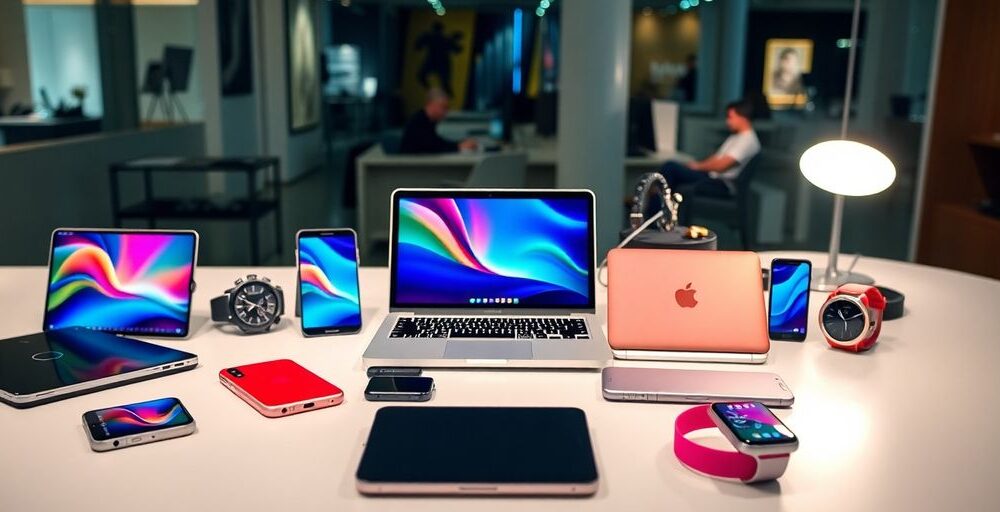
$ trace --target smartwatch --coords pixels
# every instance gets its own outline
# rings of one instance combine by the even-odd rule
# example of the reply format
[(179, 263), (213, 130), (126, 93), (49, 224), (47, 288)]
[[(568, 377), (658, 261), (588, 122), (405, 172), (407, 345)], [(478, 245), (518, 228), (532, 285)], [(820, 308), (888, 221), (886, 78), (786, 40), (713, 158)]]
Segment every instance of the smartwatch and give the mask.
[[(798, 447), (798, 438), (761, 402), (720, 402), (695, 407), (682, 412), (675, 421), (674, 452), (679, 461), (687, 468), (702, 475), (735, 482), (750, 483), (777, 479), (785, 472), (790, 456)], [(734, 447), (736, 451), (721, 450), (709, 447), (687, 438), (688, 433), (709, 428), (719, 430)]]
[(244, 334), (254, 334), (267, 332), (280, 321), (280, 317), (284, 314), (284, 299), (281, 287), (273, 284), (268, 278), (250, 274), (235, 281), (233, 287), (227, 290), (221, 295), (212, 299), (210, 304), (212, 320), (218, 322), (224, 322), (237, 326)]
[(820, 309), (819, 319), (821, 331), (830, 345), (835, 348), (856, 352), (868, 350), (876, 344), (880, 332), (886, 300), (877, 287), (855, 284), (845, 284), (833, 291)]

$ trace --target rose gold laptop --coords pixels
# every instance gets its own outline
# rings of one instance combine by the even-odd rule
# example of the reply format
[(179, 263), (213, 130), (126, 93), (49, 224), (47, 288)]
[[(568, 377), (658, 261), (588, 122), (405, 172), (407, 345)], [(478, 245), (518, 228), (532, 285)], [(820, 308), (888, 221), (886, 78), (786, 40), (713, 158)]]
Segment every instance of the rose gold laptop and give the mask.
[(644, 249), (613, 249), (608, 257), (608, 339), (614, 355), (618, 359), (748, 363), (765, 363), (769, 347), (760, 260), (753, 252)]

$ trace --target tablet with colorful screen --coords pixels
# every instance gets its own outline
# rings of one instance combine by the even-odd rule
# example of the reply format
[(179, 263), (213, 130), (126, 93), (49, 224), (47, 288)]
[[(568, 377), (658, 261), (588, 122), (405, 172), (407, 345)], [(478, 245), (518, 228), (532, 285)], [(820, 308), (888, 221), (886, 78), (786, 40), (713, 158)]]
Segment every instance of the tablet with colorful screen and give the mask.
[(189, 332), (191, 299), (194, 286), (193, 275), (197, 255), (198, 235), (193, 231), (141, 230), (106, 230), (61, 228), (53, 232), (50, 252), (46, 302), (43, 329), (48, 330), (69, 327), (79, 327), (120, 334), (171, 337), (186, 337)]

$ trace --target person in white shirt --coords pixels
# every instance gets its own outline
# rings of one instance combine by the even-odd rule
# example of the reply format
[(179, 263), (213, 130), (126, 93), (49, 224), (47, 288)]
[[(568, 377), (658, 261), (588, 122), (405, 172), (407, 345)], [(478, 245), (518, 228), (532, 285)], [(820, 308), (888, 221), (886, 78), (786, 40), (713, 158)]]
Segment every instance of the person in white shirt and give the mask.
[(660, 171), (671, 188), (684, 194), (720, 196), (730, 196), (736, 193), (735, 183), (738, 176), (749, 161), (760, 152), (761, 146), (751, 122), (753, 107), (749, 101), (743, 100), (726, 105), (726, 123), (731, 135), (725, 140), (716, 153), (702, 160), (685, 163), (669, 161), (664, 164)]

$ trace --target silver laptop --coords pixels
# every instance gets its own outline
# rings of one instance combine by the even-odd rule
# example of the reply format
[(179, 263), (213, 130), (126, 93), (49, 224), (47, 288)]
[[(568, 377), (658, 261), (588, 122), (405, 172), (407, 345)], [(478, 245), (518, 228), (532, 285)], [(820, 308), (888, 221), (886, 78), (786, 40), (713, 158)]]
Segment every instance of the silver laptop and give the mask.
[(595, 314), (595, 214), (593, 193), (585, 190), (546, 190), (400, 189), (393, 192), (391, 203), (390, 277), (390, 312), (363, 355), (364, 366), (599, 368), (606, 366), (612, 355)]

